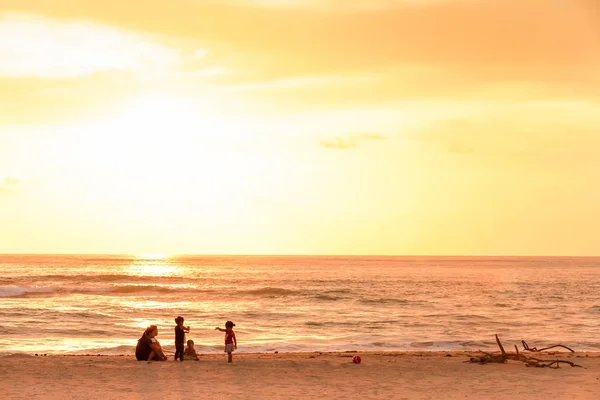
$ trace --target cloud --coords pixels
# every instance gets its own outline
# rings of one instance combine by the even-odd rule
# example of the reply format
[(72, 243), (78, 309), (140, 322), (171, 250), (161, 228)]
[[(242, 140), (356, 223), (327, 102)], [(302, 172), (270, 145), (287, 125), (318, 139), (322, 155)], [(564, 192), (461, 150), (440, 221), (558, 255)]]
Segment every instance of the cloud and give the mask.
[(191, 54), (190, 58), (196, 60), (204, 58), (208, 53), (208, 50), (206, 49), (201, 48), (196, 50)]
[(175, 68), (181, 60), (179, 51), (165, 46), (154, 40), (151, 36), (86, 21), (63, 21), (30, 14), (0, 14), (0, 76), (15, 77), (33, 76), (38, 77), (73, 77), (89, 75), (99, 71), (114, 70), (149, 74)]
[(330, 75), (298, 76), (258, 81), (233, 85), (229, 85), (232, 91), (262, 91), (295, 90), (299, 89), (313, 91), (317, 88), (328, 88), (337, 87), (373, 84), (382, 78), (376, 74)]
[(320, 143), (321, 147), (329, 149), (345, 149), (354, 148), (358, 145), (354, 140), (344, 139), (340, 137), (334, 137), (336, 138), (326, 140), (322, 140)]
[(217, 66), (213, 67), (202, 68), (185, 74), (183, 76), (199, 77), (200, 78), (211, 77), (215, 77), (229, 75), (236, 73), (232, 70), (224, 67)]
[(332, 11), (333, 10), (338, 11), (360, 11), (378, 9), (386, 9), (405, 6), (428, 6), (440, 3), (456, 3), (475, 2), (480, 0), (354, 0), (350, 1), (346, 0), (221, 0), (221, 3), (234, 5), (271, 8), (303, 8)]
[(453, 119), (449, 118), (435, 121), (422, 128), (403, 133), (404, 138), (418, 141), (428, 146), (453, 154), (472, 154), (477, 153), (484, 157), (494, 156), (505, 157), (509, 155), (524, 154), (539, 157), (568, 157), (581, 156), (580, 160), (589, 159), (600, 163), (600, 157), (595, 149), (600, 145), (600, 104), (577, 101), (567, 102), (523, 102), (519, 104), (501, 106), (471, 117)]
[[(598, 35), (595, 8), (591, 0), (559, 0), (552, 2), (537, 0), (522, 2), (506, 0), (466, 1), (353, 1), (335, 2), (336, 6), (326, 13), (316, 12), (323, 0), (276, 3), (291, 4), (295, 7), (252, 7), (253, 3), (206, 10), (216, 18), (203, 20), (200, 27), (196, 20), (182, 19), (180, 27), (194, 35), (208, 38), (219, 47), (235, 50), (229, 55), (265, 80), (294, 76), (313, 76), (374, 70), (412, 65), (441, 67), (441, 71), (447, 71), (447, 81), (542, 81), (552, 83), (575, 80), (586, 81), (597, 79), (600, 62), (600, 39)], [(374, 9), (358, 13), (343, 12), (357, 4)], [(420, 6), (398, 6), (402, 4), (416, 4)], [(418, 82), (428, 82), (426, 77)]]
[(14, 194), (18, 192), (22, 189), (22, 185), (20, 180), (16, 178), (12, 177), (5, 177), (4, 179), (0, 180), (0, 194)]
[(366, 140), (383, 140), (387, 139), (387, 136), (381, 134), (375, 133), (366, 133), (356, 136), (354, 136), (355, 140), (361, 141)]
[(6, 177), (4, 180), (4, 184), (9, 185), (19, 185), (20, 183), (21, 182), (17, 179), (12, 177)]
[[(231, 0), (215, 1), (193, 0), (170, 2), (168, 10), (159, 2), (141, 1), (89, 0), (84, 7), (72, 7), (72, 0), (54, 0), (50, 2), (13, 0), (8, 8), (49, 14), (64, 18), (87, 18), (117, 26), (128, 26), (164, 37), (189, 40), (193, 51), (202, 43), (210, 43), (210, 54), (206, 57), (226, 67), (251, 73), (254, 81), (268, 81), (293, 77), (346, 74), (364, 71), (390, 70), (390, 75), (403, 76), (391, 70), (407, 65), (439, 68), (441, 72), (433, 79), (425, 70), (418, 78), (398, 83), (393, 91), (401, 94), (413, 92), (423, 86), (460, 88), (469, 83), (541, 82), (553, 85), (563, 85), (576, 81), (584, 88), (599, 88), (600, 38), (597, 33), (597, 8), (594, 0), (532, 0), (524, 2), (515, 0), (443, 0), (331, 0)], [(142, 36), (146, 41), (153, 36)]]
[(379, 140), (384, 140), (388, 138), (384, 135), (376, 133), (365, 133), (358, 135), (353, 135), (347, 138), (337, 137), (330, 139), (323, 140), (320, 142), (320, 146), (327, 149), (347, 149), (356, 148), (360, 142), (366, 141)]
[(35, 178), (31, 178), (25, 179), (17, 178), (13, 176), (7, 176), (3, 178), (0, 176), (0, 194), (19, 194), (24, 193), (30, 190), (43, 187), (45, 183), (43, 179)]

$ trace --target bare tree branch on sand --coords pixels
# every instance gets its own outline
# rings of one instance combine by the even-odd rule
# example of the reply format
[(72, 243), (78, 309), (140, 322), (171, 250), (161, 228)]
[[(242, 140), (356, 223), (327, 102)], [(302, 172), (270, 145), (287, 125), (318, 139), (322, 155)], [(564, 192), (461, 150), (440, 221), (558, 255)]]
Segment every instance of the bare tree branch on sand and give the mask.
[[(545, 360), (527, 356), (519, 351), (515, 344), (515, 354), (509, 353), (506, 352), (496, 333), (495, 338), (500, 350), (501, 354), (493, 354), (479, 351), (485, 355), (476, 357), (472, 357), (466, 362), (483, 364), (492, 363), (504, 363), (508, 360), (511, 360), (524, 362), (527, 367), (543, 367), (558, 368), (561, 363), (567, 364), (573, 367), (579, 367), (584, 368), (581, 366), (569, 361), (556, 359), (557, 360)], [(536, 347), (530, 348), (525, 341), (522, 341), (524, 351), (535, 352), (542, 352), (542, 351), (557, 347), (563, 347), (574, 353), (574, 350), (562, 345), (556, 345), (544, 348), (538, 350)]]

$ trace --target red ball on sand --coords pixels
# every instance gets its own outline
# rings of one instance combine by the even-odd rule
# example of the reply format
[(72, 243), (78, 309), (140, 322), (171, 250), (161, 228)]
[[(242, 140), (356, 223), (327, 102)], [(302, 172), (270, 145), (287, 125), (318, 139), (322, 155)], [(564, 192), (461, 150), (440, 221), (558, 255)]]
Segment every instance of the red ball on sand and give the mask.
[(361, 357), (357, 355), (353, 357), (352, 362), (356, 364), (360, 364), (361, 362)]

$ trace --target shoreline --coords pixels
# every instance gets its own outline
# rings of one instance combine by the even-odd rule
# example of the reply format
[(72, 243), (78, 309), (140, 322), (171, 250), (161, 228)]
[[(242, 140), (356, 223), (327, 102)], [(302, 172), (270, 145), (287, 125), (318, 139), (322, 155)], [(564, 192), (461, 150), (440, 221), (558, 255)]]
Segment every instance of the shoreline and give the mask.
[[(365, 350), (329, 351), (280, 351), (258, 352), (233, 352), (234, 356), (241, 357), (267, 356), (268, 355), (276, 356), (281, 355), (297, 356), (324, 355), (336, 355), (341, 357), (353, 355), (396, 356), (449, 356), (456, 357), (461, 356), (480, 355), (486, 353), (499, 353), (498, 349), (486, 351), (478, 350), (388, 350), (375, 351)], [(72, 354), (67, 352), (61, 353), (29, 353), (17, 351), (0, 354), (0, 358), (9, 357), (51, 357), (55, 358), (60, 357), (130, 357), (135, 358), (134, 354), (127, 353), (117, 354), (83, 353)], [(539, 357), (558, 355), (563, 356), (567, 355), (571, 358), (592, 357), (600, 357), (600, 351), (580, 351), (570, 352), (566, 350), (547, 351), (537, 352), (524, 352), (521, 348), (518, 352), (534, 357), (541, 356)], [(201, 353), (197, 352), (198, 356), (207, 357), (218, 357), (226, 354), (222, 352)], [(164, 352), (170, 359), (174, 353), (170, 351)], [(514, 353), (509, 348), (508, 353)]]
[[(59, 399), (67, 397), (81, 399), (109, 398), (114, 399), (144, 398), (149, 395), (159, 398), (176, 399), (189, 397), (227, 399), (288, 399), (360, 397), (364, 399), (394, 398), (403, 399), (499, 399), (544, 398), (595, 399), (600, 391), (600, 352), (583, 353), (557, 352), (528, 353), (536, 357), (551, 360), (558, 358), (581, 364), (584, 368), (574, 368), (563, 364), (559, 369), (526, 367), (523, 362), (509, 361), (504, 364), (489, 364), (483, 365), (468, 363), (468, 356), (482, 354), (468, 351), (452, 352), (441, 351), (375, 352), (343, 352), (251, 353), (234, 353), (232, 365), (226, 362), (226, 354), (199, 354), (200, 361), (175, 362), (171, 356), (167, 362), (137, 362), (133, 355), (59, 355), (35, 356), (22, 354), (0, 357), (0, 389), (4, 399)], [(352, 364), (351, 359), (358, 354), (363, 361), (359, 364)]]
[[(371, 346), (367, 347), (357, 346), (337, 346), (330, 348), (319, 349), (318, 347), (306, 348), (290, 348), (279, 343), (269, 346), (261, 346), (257, 348), (246, 343), (237, 350), (235, 354), (262, 354), (283, 353), (287, 354), (306, 353), (370, 353), (374, 354), (391, 353), (468, 353), (485, 352), (492, 353), (500, 350), (496, 342), (490, 342), (479, 345), (467, 346), (459, 348), (453, 346), (448, 348), (433, 346), (411, 346), (411, 348), (399, 347)], [(88, 355), (121, 356), (135, 353), (135, 344), (119, 345), (112, 347), (90, 347), (70, 350), (65, 348), (52, 349), (49, 345), (38, 348), (32, 345), (0, 349), (0, 357), (16, 354), (34, 355), (38, 354), (57, 355)], [(579, 343), (557, 341), (534, 341), (529, 343), (530, 348), (545, 348), (563, 345), (573, 350), (578, 354), (600, 354), (600, 349), (588, 346), (579, 346)], [(197, 354), (221, 354), (223, 350), (223, 343), (208, 346), (201, 344), (196, 346)], [(516, 345), (520, 352), (527, 352), (522, 344), (514, 340), (502, 340), (503, 345), (508, 352), (513, 352)], [(166, 355), (174, 355), (175, 347), (170, 339), (162, 346)], [(570, 352), (563, 347), (557, 347), (553, 349), (546, 350), (542, 353), (555, 352)], [(161, 343), (166, 342), (161, 339)]]

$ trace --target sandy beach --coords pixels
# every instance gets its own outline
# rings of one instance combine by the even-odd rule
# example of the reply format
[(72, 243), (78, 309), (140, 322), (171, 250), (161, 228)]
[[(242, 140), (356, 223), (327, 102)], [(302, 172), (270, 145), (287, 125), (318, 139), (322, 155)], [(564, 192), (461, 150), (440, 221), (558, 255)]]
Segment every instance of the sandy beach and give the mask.
[[(548, 359), (559, 358), (572, 361), (586, 368), (573, 368), (565, 364), (559, 369), (526, 367), (522, 362), (509, 361), (505, 364), (478, 365), (464, 362), (469, 359), (466, 352), (414, 352), (358, 353), (337, 353), (235, 354), (234, 364), (227, 364), (225, 355), (202, 355), (200, 361), (139, 363), (131, 356), (54, 356), (40, 357), (20, 355), (1, 357), (0, 362), (0, 390), (4, 399), (140, 399), (155, 398), (166, 399), (201, 398), (224, 399), (303, 399), (307, 398), (418, 399), (518, 399), (524, 398), (581, 399), (597, 399), (600, 392), (600, 353), (557, 353), (543, 355)], [(355, 354), (361, 355), (362, 364), (354, 364), (350, 361)]]

